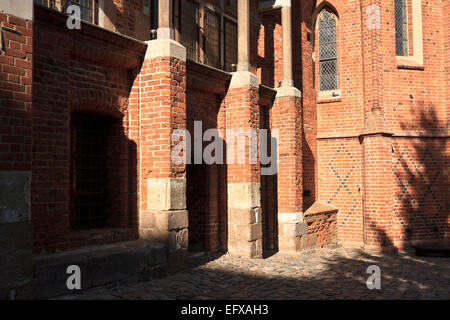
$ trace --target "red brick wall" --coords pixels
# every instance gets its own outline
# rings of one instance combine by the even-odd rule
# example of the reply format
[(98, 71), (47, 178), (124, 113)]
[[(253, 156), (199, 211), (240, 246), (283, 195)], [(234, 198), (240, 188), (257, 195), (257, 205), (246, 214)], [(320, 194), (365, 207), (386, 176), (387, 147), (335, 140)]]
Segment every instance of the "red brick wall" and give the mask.
[[(316, 93), (314, 87), (314, 65), (311, 58), (313, 53), (314, 48), (312, 42), (313, 37), (311, 12), (314, 10), (312, 2), (302, 1), (300, 8), (293, 7), (293, 11), (296, 16), (299, 14), (301, 23), (294, 23), (294, 27), (297, 26), (300, 30), (294, 33), (294, 37), (293, 41), (294, 45), (294, 57), (302, 57), (300, 62), (300, 58), (295, 59), (294, 70), (294, 75), (297, 77), (301, 76), (301, 80), (302, 102), (302, 109), (303, 113), (302, 117), (303, 125), (302, 140), (303, 184), (303, 195), (304, 211), (306, 211), (307, 207), (317, 200), (318, 173), (317, 150), (317, 122)], [(296, 79), (296, 82), (300, 81)]]
[[(343, 245), (361, 245), (366, 231), (366, 243), (376, 245), (380, 240), (369, 220), (373, 219), (385, 234), (384, 244), (400, 244), (406, 240), (448, 236), (448, 216), (444, 209), (448, 207), (449, 145), (448, 139), (449, 89), (449, 22), (445, 15), (449, 8), (449, 0), (433, 3), (422, 1), (423, 21), (424, 65), (419, 68), (398, 68), (395, 54), (394, 3), (377, 0), (327, 1), (338, 14), (338, 61), (340, 98), (318, 99), (318, 42), (314, 19), (326, 1), (293, 1), (294, 85), (302, 90), (301, 115), (294, 117), (297, 122), (296, 133), (302, 135), (301, 151), (302, 173), (297, 179), (305, 194), (288, 194), (276, 210), (292, 211), (304, 202), (308, 204), (318, 200), (338, 208), (338, 238)], [(36, 92), (33, 97), (33, 219), (36, 228), (35, 251), (52, 251), (72, 246), (74, 242), (65, 236), (69, 222), (69, 115), (72, 110), (85, 110), (117, 118), (111, 142), (118, 146), (113, 151), (121, 154), (108, 164), (115, 169), (110, 178), (118, 183), (112, 191), (111, 212), (117, 212), (110, 225), (134, 230), (138, 206), (147, 211), (146, 182), (147, 178), (186, 177), (185, 166), (173, 166), (170, 161), (170, 133), (174, 129), (192, 126), (194, 120), (203, 120), (207, 127), (261, 127), (273, 120), (278, 106), (260, 105), (258, 89), (252, 88), (229, 89), (224, 100), (218, 99), (212, 81), (205, 81), (203, 90), (189, 90), (186, 97), (186, 65), (175, 59), (160, 58), (145, 62), (139, 77), (140, 61), (145, 45), (83, 25), (82, 31), (67, 31), (63, 16), (39, 8), (35, 30), (34, 84)], [(27, 119), (31, 98), (31, 25), (0, 15), (0, 19), (5, 26), (24, 31), (22, 38), (6, 32), (7, 53), (0, 56), (2, 67), (2, 112), (9, 116), (2, 118), (0, 153), (0, 166), (6, 170), (29, 170), (31, 158), (26, 154), (30, 149), (31, 120)], [(214, 248), (226, 246), (226, 215), (226, 182), (260, 182), (259, 166), (234, 165), (225, 170), (210, 168), (202, 170), (210, 188), (202, 188), (202, 175), (194, 175), (190, 187), (199, 191), (199, 200), (208, 207), (208, 215), (199, 220), (196, 234), (205, 239), (205, 247)], [(282, 77), (282, 34), (280, 12), (276, 10), (258, 17), (256, 1), (252, 1), (251, 65), (263, 85), (276, 88)], [(127, 35), (136, 36), (141, 0), (113, 0), (116, 30)], [(377, 202), (378, 185), (362, 178), (375, 176), (383, 171), (394, 191), (378, 214), (365, 216)], [(381, 30), (369, 30), (366, 24), (368, 5), (381, 6)], [(271, 181), (262, 180), (263, 207), (275, 207), (268, 200)], [(383, 132), (385, 136), (359, 140), (363, 128)], [(267, 244), (274, 242), (272, 238), (268, 213), (265, 223)], [(84, 235), (76, 235), (78, 245), (86, 243)], [(286, 121), (280, 114), (280, 125)], [(408, 183), (406, 192), (401, 186)], [(106, 235), (112, 239), (118, 235)]]
[[(310, 18), (304, 18), (308, 23), (315, 60), (305, 57), (306, 63), (311, 60), (313, 71), (308, 81), (304, 79), (304, 85), (307, 89), (305, 93), (308, 104), (314, 103), (317, 111), (317, 169), (315, 173), (318, 191), (317, 200), (330, 204), (338, 208), (338, 239), (342, 245), (357, 246), (362, 245), (362, 213), (361, 146), (357, 138), (363, 126), (364, 116), (362, 107), (363, 101), (363, 81), (361, 39), (361, 21), (360, 2), (355, 0), (344, 3), (337, 1), (327, 2), (338, 15), (337, 33), (338, 59), (338, 80), (341, 96), (336, 99), (318, 98), (319, 87), (318, 44), (318, 35), (316, 23), (317, 16), (324, 7), (325, 1), (318, 1), (315, 8), (310, 9), (304, 6), (305, 11), (304, 15)], [(314, 123), (312, 120), (312, 128), (306, 138), (314, 134)], [(306, 43), (306, 48), (311, 47)], [(314, 115), (309, 117), (314, 120)], [(313, 108), (308, 106), (307, 110)]]
[[(0, 53), (0, 208), (0, 299), (11, 299), (12, 293), (15, 299), (29, 299), (32, 295), (32, 279), (33, 275), (32, 264), (32, 238), (33, 230), (29, 215), (30, 195), (29, 191), (32, 166), (31, 162), (32, 142), (32, 119), (33, 25), (32, 21), (8, 14), (0, 12), (0, 30), (2, 34), (2, 41)], [(23, 10), (20, 14), (27, 14), (32, 1), (28, 1)], [(0, 8), (1, 12), (6, 9)], [(9, 9), (13, 10), (9, 4)]]
[(393, 144), (392, 165), (394, 177), (393, 186), (394, 201), (393, 206), (393, 225), (392, 236), (395, 241), (401, 243), (401, 241), (435, 239), (442, 238), (449, 234), (449, 216), (446, 207), (448, 200), (448, 177), (445, 173), (445, 166), (444, 161), (448, 156), (445, 139), (418, 139), (399, 138), (395, 140)]
[(147, 210), (147, 178), (178, 178), (185, 177), (185, 165), (172, 165), (170, 151), (172, 146), (171, 137), (173, 130), (186, 128), (186, 104), (185, 100), (186, 72), (186, 66), (184, 62), (174, 58), (160, 57), (144, 61), (140, 75), (140, 104), (132, 106), (134, 110), (140, 109), (140, 147), (142, 151), (140, 161), (140, 180), (141, 187), (140, 210)]
[[(450, 101), (450, 90), (445, 90), (446, 87), (447, 89), (450, 85), (450, 20), (443, 18), (443, 58), (444, 76), (444, 100), (445, 104), (444, 105), (446, 109), (446, 114), (447, 124), (450, 120), (450, 107), (448, 101)], [(445, 13), (448, 13), (450, 9), (450, 0), (442, 0), (442, 16), (445, 17)]]
[[(226, 119), (227, 129), (245, 129), (249, 128), (258, 129), (260, 121), (259, 108), (258, 102), (259, 96), (257, 89), (250, 87), (244, 87), (242, 88), (233, 88), (228, 91), (226, 99)], [(231, 166), (229, 165), (227, 170), (228, 178), (228, 183), (241, 182), (260, 182), (260, 170), (259, 165), (252, 165), (248, 164), (249, 160), (249, 148), (246, 148), (246, 164), (236, 164), (237, 160), (233, 160), (236, 162)], [(237, 153), (235, 150), (235, 157)]]
[(284, 213), (293, 213), (302, 211), (302, 159), (301, 118), (301, 111), (300, 100), (295, 97), (281, 97), (276, 99), (270, 113), (271, 123), (271, 129), (279, 129), (278, 153), (279, 151), (278, 175), (278, 211)]
[[(35, 231), (34, 236), (34, 252), (49, 252), (88, 244), (109, 242), (136, 237), (136, 209), (132, 203), (137, 203), (137, 193), (127, 184), (135, 179), (136, 156), (128, 137), (128, 100), (131, 88), (129, 69), (137, 66), (138, 57), (145, 49), (145, 45), (123, 42), (119, 35), (114, 39), (106, 40), (110, 35), (95, 27), (81, 26), (84, 32), (70, 31), (65, 28), (65, 17), (49, 10), (35, 9), (34, 85), (36, 89), (33, 95), (33, 150), (32, 219)], [(109, 155), (108, 171), (110, 175), (108, 209), (110, 216), (108, 228), (122, 228), (123, 231), (101, 231), (99, 237), (93, 237), (87, 232), (70, 232), (70, 133), (69, 129), (70, 113), (75, 110), (98, 114), (116, 119), (109, 136)], [(121, 48), (119, 44), (126, 46), (130, 50)], [(131, 51), (139, 48), (140, 53)], [(130, 56), (124, 55), (125, 50)]]
[[(409, 228), (398, 220), (391, 225), (385, 225), (383, 219), (392, 219), (393, 215), (407, 217), (419, 214), (432, 220), (440, 205), (447, 200), (433, 188), (446, 189), (445, 177), (433, 180), (435, 168), (448, 162), (448, 154), (443, 146), (448, 143), (447, 104), (443, 93), (445, 74), (442, 67), (445, 62), (440, 54), (443, 50), (445, 20), (441, 6), (422, 1), (423, 20), (424, 67), (415, 69), (399, 69), (395, 58), (394, 2), (363, 1), (363, 24), (367, 17), (365, 11), (369, 5), (377, 4), (382, 8), (381, 30), (369, 30), (365, 25), (361, 36), (361, 24), (360, 0), (349, 3), (330, 1), (335, 8), (339, 17), (338, 32), (338, 50), (339, 85), (342, 92), (341, 98), (336, 101), (317, 102), (317, 110), (319, 175), (319, 199), (339, 207), (339, 238), (341, 243), (360, 242), (362, 233), (362, 216), (360, 212), (362, 199), (360, 175), (363, 169), (370, 177), (372, 168), (367, 166), (361, 167), (361, 146), (357, 139), (364, 123), (364, 115), (372, 114), (370, 121), (366, 123), (366, 128), (393, 133), (392, 147), (389, 142), (380, 140), (378, 146), (371, 147), (388, 150), (392, 149), (393, 167), (390, 162), (376, 168), (380, 172), (387, 171), (389, 183), (399, 184), (395, 171), (400, 170), (403, 180), (415, 164), (422, 168), (426, 183), (422, 182), (416, 168), (410, 176), (414, 180), (409, 183), (408, 194), (414, 189), (417, 193), (409, 198), (417, 202), (416, 213), (408, 211), (407, 206), (395, 204), (399, 198), (405, 198), (400, 189), (388, 195), (394, 207), (384, 211), (392, 217), (380, 216), (375, 218), (375, 223), (387, 234), (386, 246), (389, 242), (396, 245), (407, 238), (411, 239), (415, 237), (405, 233), (405, 229), (423, 239), (442, 237), (445, 231), (432, 231), (433, 227), (426, 228), (417, 221)], [(365, 191), (366, 213), (370, 206), (371, 188)], [(400, 165), (395, 165), (396, 161), (402, 154), (410, 156)], [(438, 213), (437, 221), (446, 221), (447, 215)], [(444, 228), (444, 223), (436, 222), (440, 229)], [(430, 154), (425, 150), (433, 150), (431, 154), (435, 164), (430, 159)], [(316, 85), (318, 77), (318, 69), (316, 64)], [(365, 231), (370, 239), (368, 225)], [(317, 58), (317, 37), (315, 54)], [(419, 136), (429, 136), (421, 140)], [(339, 188), (339, 179), (343, 184)], [(352, 213), (347, 217), (350, 208)], [(433, 192), (427, 190), (428, 185)], [(361, 38), (364, 44), (361, 48)], [(344, 140), (339, 137), (349, 137)]]
[(445, 75), (442, 67), (445, 63), (440, 52), (444, 52), (446, 15), (441, 9), (444, 2), (432, 3), (422, 1), (424, 66), (419, 68), (403, 69), (397, 67), (394, 47), (389, 45), (395, 41), (395, 33), (387, 32), (394, 21), (394, 3), (383, 3), (385, 30), (382, 40), (384, 94), (383, 99), (384, 116), (395, 137), (392, 148), (394, 184), (398, 186), (392, 196), (394, 204), (394, 216), (392, 228), (389, 238), (401, 247), (405, 241), (443, 238), (448, 232), (448, 214), (445, 205), (448, 188), (445, 181), (445, 174), (442, 169), (448, 158), (445, 148), (446, 140), (448, 140), (448, 121), (447, 117), (448, 101), (443, 94)]
[[(444, 74), (443, 93), (444, 105), (446, 117), (447, 133), (449, 128), (450, 118), (450, 90), (447, 89), (450, 87), (450, 19), (445, 19), (444, 17), (443, 22), (444, 26), (443, 41), (443, 60)], [(444, 190), (450, 190), (450, 142), (448, 138), (446, 140), (446, 145), (444, 151), (445, 156), (443, 160), (444, 166), (443, 171), (444, 169), (443, 179), (448, 182), (442, 186)], [(442, 0), (442, 16), (445, 17), (445, 13), (450, 11), (450, 0)], [(447, 196), (444, 205), (446, 208), (450, 208), (450, 197)], [(450, 218), (448, 215), (447, 220), (447, 224), (450, 225)], [(450, 236), (450, 232), (447, 232), (446, 236), (447, 238)]]
[[(134, 37), (139, 38), (137, 30), (139, 24), (144, 22), (141, 22), (138, 20), (147, 17), (140, 14), (143, 10), (142, 5), (143, 2), (140, 0), (113, 0), (113, 6), (109, 13), (110, 17), (114, 22), (115, 30), (125, 35)], [(150, 40), (148, 39), (142, 39), (145, 40)]]
[(279, 87), (279, 83), (282, 79), (282, 36), (281, 15), (279, 10), (267, 13), (262, 16), (262, 26), (260, 29), (258, 45), (258, 55), (260, 58), (259, 64), (258, 75), (262, 84), (272, 88), (276, 88)]
[(3, 29), (5, 50), (4, 54), (0, 54), (0, 113), (1, 117), (0, 124), (0, 171), (31, 171), (31, 135), (32, 119), (31, 115), (32, 107), (32, 86), (33, 58), (32, 53), (33, 29), (32, 22), (10, 15), (0, 13), (0, 27), (5, 27), (18, 31), (20, 35)]
[[(202, 248), (206, 251), (217, 251), (220, 246), (220, 232), (223, 237), (226, 232), (226, 221), (224, 225), (222, 216), (227, 214), (220, 205), (220, 201), (224, 201), (220, 197), (221, 193), (226, 192), (226, 180), (223, 180), (223, 171), (225, 172), (225, 165), (208, 165), (204, 163), (202, 164), (191, 164), (187, 166), (187, 208), (189, 212), (189, 240), (193, 248), (196, 244), (198, 249)], [(194, 121), (201, 121), (203, 130), (202, 134), (209, 129), (218, 129), (218, 112), (222, 101), (218, 95), (214, 93), (200, 91), (190, 88), (187, 92), (187, 128), (191, 134), (192, 146), (195, 139), (201, 139), (202, 137), (194, 136)], [(207, 146), (210, 142), (203, 142), (203, 148)]]
[(351, 246), (357, 246), (362, 244), (362, 170), (362, 164), (361, 145), (357, 139), (330, 139), (319, 141), (318, 148), (319, 155), (318, 160), (319, 174), (318, 179), (319, 201), (332, 205), (339, 209), (338, 216), (338, 235), (339, 243)]

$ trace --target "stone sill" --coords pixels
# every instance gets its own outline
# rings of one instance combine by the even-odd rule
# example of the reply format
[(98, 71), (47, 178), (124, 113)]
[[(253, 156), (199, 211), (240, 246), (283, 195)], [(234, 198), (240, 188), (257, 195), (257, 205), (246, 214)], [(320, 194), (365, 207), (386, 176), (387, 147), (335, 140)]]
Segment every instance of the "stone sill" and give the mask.
[(342, 100), (341, 96), (334, 97), (330, 96), (325, 96), (321, 97), (318, 97), (317, 100), (317, 104), (334, 103), (341, 102)]
[(396, 57), (397, 61), (397, 67), (398, 69), (411, 70), (418, 70), (422, 71), (425, 70), (423, 63), (419, 63), (419, 62), (410, 57), (402, 57), (398, 56)]
[(138, 239), (138, 232), (137, 228), (125, 228), (121, 229), (117, 228), (106, 228), (102, 229), (78, 230), (72, 230), (68, 232), (67, 237), (67, 248), (59, 252), (63, 252), (70, 251), (80, 249), (91, 246), (104, 245), (110, 245), (119, 242), (126, 241), (130, 241)]
[(318, 91), (317, 94), (317, 102), (318, 104), (329, 103), (341, 102), (342, 100), (342, 95), (341, 90), (335, 90), (331, 91)]

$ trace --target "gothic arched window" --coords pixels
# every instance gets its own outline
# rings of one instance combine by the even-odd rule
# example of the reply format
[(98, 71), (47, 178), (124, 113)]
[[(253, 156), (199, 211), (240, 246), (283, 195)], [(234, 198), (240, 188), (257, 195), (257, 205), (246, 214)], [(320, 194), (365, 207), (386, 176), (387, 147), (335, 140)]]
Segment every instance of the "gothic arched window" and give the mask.
[(332, 91), (338, 89), (338, 79), (337, 56), (337, 18), (329, 9), (325, 8), (319, 16), (318, 21), (319, 54), (319, 69), (320, 91)]

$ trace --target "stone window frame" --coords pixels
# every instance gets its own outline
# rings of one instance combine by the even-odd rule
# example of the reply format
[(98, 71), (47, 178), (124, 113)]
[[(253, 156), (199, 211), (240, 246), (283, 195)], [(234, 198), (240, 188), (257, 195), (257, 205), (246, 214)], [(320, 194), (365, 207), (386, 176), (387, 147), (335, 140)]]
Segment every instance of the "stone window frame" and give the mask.
[[(322, 6), (317, 7), (313, 15), (313, 30), (311, 42), (313, 47), (313, 54), (314, 78), (314, 85), (316, 89), (317, 97), (318, 102), (327, 101), (340, 101), (342, 93), (340, 87), (340, 41), (341, 43), (339, 16), (336, 9), (328, 3), (324, 3)], [(331, 12), (336, 22), (336, 39), (337, 59), (336, 57), (337, 65), (337, 90), (321, 91), (320, 88), (320, 75), (319, 58), (318, 60), (319, 52), (319, 20), (325, 11), (326, 10)]]
[[(396, 53), (396, 43), (394, 43), (394, 54), (396, 55), (397, 67), (401, 69), (403, 68), (416, 69), (423, 69), (424, 65), (423, 46), (423, 31), (422, 0), (407, 0), (408, 14), (408, 38), (409, 46), (408, 55), (402, 56), (398, 56)], [(394, 22), (394, 26), (396, 25), (395, 16), (395, 9), (393, 16)], [(396, 32), (394, 27), (394, 34)], [(395, 42), (395, 35), (394, 40)]]

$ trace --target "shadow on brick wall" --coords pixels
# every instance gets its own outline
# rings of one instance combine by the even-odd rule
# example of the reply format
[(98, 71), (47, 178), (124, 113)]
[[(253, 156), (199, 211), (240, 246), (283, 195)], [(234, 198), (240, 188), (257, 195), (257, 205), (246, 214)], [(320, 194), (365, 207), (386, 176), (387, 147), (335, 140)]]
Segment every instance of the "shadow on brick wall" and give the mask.
[(419, 132), (422, 137), (404, 139), (398, 138), (393, 140), (393, 167), (394, 181), (397, 185), (394, 200), (394, 216), (401, 225), (400, 230), (402, 240), (407, 241), (449, 239), (449, 227), (449, 179), (448, 175), (449, 165), (449, 157), (448, 138), (446, 134), (448, 125), (441, 120), (434, 105), (426, 104), (422, 101), (417, 103), (411, 111), (414, 121), (401, 123), (401, 128), (405, 131)]

